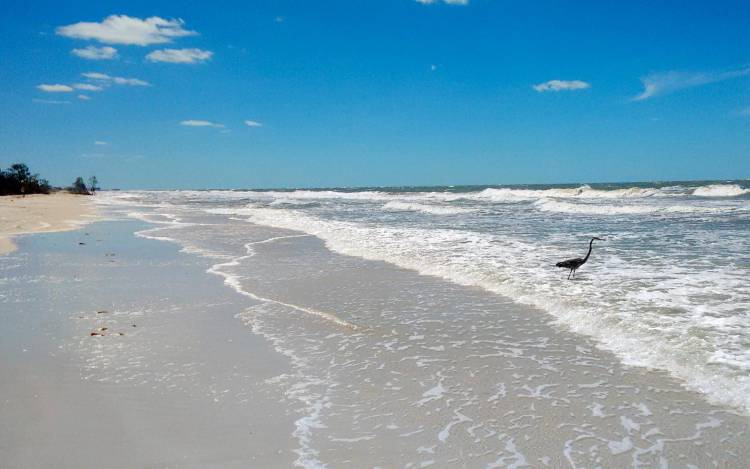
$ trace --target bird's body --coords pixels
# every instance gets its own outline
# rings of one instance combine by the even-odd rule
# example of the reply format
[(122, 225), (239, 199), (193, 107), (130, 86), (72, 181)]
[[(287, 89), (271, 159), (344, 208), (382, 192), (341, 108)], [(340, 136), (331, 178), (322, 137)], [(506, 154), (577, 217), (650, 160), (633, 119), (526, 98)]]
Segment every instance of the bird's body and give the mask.
[(593, 237), (589, 244), (589, 249), (587, 255), (583, 258), (574, 258), (559, 262), (556, 265), (556, 267), (565, 268), (570, 270), (568, 277), (569, 280), (572, 274), (575, 278), (575, 273), (577, 269), (587, 262), (591, 254), (594, 240), (604, 241), (602, 239), (597, 237)]

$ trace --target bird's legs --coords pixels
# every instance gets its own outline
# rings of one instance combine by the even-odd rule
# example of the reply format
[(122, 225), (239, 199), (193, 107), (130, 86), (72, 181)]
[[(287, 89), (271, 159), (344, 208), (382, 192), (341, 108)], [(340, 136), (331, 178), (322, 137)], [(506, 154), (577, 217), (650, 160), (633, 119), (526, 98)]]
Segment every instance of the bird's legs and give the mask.
[(572, 273), (574, 272), (572, 268), (569, 272), (569, 274), (567, 278), (568, 279), (570, 279)]

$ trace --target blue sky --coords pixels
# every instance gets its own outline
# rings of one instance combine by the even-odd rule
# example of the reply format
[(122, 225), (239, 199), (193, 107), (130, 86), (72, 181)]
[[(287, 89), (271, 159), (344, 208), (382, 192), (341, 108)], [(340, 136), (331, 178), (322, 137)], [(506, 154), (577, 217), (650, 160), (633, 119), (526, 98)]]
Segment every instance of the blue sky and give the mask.
[(544, 1), (458, 0), (427, 3), (410, 0), (296, 2), (286, 1), (201, 2), (21, 2), (10, 0), (0, 6), (0, 167), (22, 160), (57, 184), (66, 184), (76, 176), (96, 174), (106, 188), (303, 187), (385, 185), (488, 184), (750, 178), (750, 6), (749, 2)]

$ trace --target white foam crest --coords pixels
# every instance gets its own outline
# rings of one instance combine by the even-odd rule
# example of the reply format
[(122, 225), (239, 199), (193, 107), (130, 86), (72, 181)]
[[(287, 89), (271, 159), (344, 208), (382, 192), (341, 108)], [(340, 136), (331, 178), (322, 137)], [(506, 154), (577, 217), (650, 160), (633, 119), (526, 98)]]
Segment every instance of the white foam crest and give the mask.
[(549, 212), (592, 215), (621, 215), (644, 214), (712, 214), (725, 213), (735, 209), (732, 207), (707, 207), (691, 205), (634, 204), (621, 204), (617, 205), (609, 204), (575, 202), (568, 202), (555, 199), (541, 199), (534, 202), (534, 206), (539, 210), (545, 212)]
[(695, 196), (706, 197), (735, 197), (747, 194), (750, 194), (750, 189), (744, 189), (740, 186), (736, 184), (711, 184), (713, 185), (702, 186), (695, 189), (692, 194)]
[(254, 191), (250, 194), (255, 197), (276, 199), (319, 200), (333, 199), (354, 200), (389, 200), (393, 198), (393, 195), (380, 191), (352, 191), (314, 190), (296, 190), (292, 191)]
[(667, 195), (667, 193), (663, 192), (656, 188), (641, 188), (635, 187), (623, 189), (603, 190), (594, 189), (587, 185), (583, 185), (575, 188), (557, 188), (536, 190), (532, 189), (489, 188), (475, 194), (472, 198), (483, 199), (494, 201), (504, 201), (524, 199), (559, 198), (604, 199), (615, 199), (642, 198)]
[(437, 215), (451, 215), (474, 212), (477, 210), (466, 208), (423, 204), (398, 201), (390, 201), (383, 206), (383, 209), (389, 211), (411, 211)]
[(273, 200), (270, 205), (274, 206), (281, 205), (309, 205), (317, 203), (312, 200), (306, 200), (284, 197)]

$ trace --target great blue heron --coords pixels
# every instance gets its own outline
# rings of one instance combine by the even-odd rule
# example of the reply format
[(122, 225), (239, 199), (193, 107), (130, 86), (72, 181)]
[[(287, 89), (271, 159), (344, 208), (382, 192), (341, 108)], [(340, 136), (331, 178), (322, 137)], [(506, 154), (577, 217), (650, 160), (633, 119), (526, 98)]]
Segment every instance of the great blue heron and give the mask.
[(575, 273), (577, 269), (587, 262), (592, 251), (593, 241), (597, 240), (600, 241), (605, 241), (601, 238), (593, 237), (592, 238), (589, 244), (589, 249), (587, 255), (583, 258), (576, 258), (570, 259), (556, 263), (556, 267), (571, 269), (567, 278), (570, 279), (572, 273), (575, 278)]

